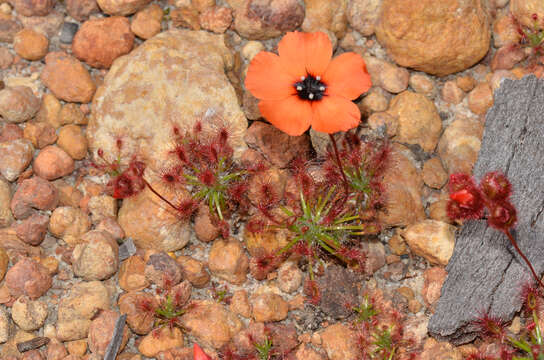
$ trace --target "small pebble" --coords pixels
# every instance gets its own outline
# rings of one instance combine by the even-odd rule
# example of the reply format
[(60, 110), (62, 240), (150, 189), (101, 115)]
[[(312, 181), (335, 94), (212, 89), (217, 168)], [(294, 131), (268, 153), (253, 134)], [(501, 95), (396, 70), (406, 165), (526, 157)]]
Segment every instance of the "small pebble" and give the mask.
[(59, 38), (61, 43), (64, 44), (71, 44), (74, 37), (80, 26), (76, 23), (68, 22), (64, 22), (61, 29)]

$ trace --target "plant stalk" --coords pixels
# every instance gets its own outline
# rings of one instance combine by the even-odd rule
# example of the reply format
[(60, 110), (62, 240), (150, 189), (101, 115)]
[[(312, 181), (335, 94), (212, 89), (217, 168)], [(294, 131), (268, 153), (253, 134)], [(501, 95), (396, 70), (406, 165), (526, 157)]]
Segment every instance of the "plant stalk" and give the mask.
[(332, 143), (335, 154), (335, 157), (341, 174), (343, 179), (344, 184), (344, 188), (346, 196), (347, 197), (349, 192), (348, 187), (348, 182), (345, 174), (343, 168), (340, 158), (335, 138), (334, 138), (333, 134), (329, 134), (330, 139)]
[(523, 253), (520, 249), (518, 245), (516, 240), (514, 239), (509, 230), (504, 231), (504, 232), (510, 241), (511, 243), (518, 253), (524, 260), (528, 266), (531, 271), (533, 276), (540, 286), (544, 289), (544, 285), (537, 275), (532, 265), (528, 259)]

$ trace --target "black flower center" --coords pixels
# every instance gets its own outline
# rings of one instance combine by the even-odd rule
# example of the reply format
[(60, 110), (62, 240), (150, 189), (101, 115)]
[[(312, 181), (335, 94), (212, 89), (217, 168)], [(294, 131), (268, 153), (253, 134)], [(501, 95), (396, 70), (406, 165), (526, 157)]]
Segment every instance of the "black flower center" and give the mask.
[(300, 99), (313, 101), (322, 99), (324, 95), (326, 89), (326, 85), (322, 82), (320, 76), (313, 77), (312, 75), (302, 76), (300, 81), (295, 83), (294, 86)]

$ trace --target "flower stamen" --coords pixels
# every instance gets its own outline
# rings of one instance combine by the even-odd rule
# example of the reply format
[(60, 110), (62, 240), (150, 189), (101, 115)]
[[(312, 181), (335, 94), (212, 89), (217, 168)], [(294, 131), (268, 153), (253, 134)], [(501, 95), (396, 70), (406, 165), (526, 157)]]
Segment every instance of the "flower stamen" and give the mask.
[(302, 76), (301, 81), (294, 84), (294, 86), (300, 99), (305, 100), (309, 100), (313, 101), (322, 99), (324, 95), (324, 91), (326, 90), (326, 85), (322, 82), (320, 76), (315, 76), (309, 75), (307, 76)]

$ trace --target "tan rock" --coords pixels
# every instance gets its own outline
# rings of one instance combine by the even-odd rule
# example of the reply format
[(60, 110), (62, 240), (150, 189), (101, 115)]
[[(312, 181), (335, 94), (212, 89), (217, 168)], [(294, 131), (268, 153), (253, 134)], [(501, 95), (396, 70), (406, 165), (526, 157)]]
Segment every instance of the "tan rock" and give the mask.
[(464, 91), (460, 88), (458, 86), (454, 80), (448, 80), (444, 85), (442, 89), (442, 99), (448, 103), (456, 105), (462, 102), (465, 95)]
[(191, 6), (200, 12), (202, 12), (209, 8), (210, 8), (216, 5), (216, 0), (190, 0), (190, 2)]
[(69, 245), (74, 246), (85, 241), (80, 237), (90, 229), (91, 223), (89, 216), (80, 209), (68, 206), (63, 206), (55, 209), (51, 215), (49, 227), (50, 232), (55, 236), (63, 239)]
[(362, 101), (363, 108), (362, 110), (368, 113), (372, 113), (381, 112), (387, 110), (389, 104), (389, 100), (384, 91), (380, 88), (373, 88), (366, 94)]
[(15, 181), (19, 176), (28, 166), (32, 160), (34, 150), (32, 144), (26, 139), (18, 139), (5, 142), (0, 142), (0, 173), (7, 181)]
[(132, 20), (130, 28), (133, 33), (137, 36), (143, 39), (148, 39), (158, 34), (161, 30), (161, 22), (163, 15), (163, 11), (158, 4), (153, 3), (147, 7), (137, 12), (134, 16)]
[(410, 77), (410, 73), (405, 68), (399, 67), (384, 60), (371, 56), (365, 56), (364, 59), (373, 84), (374, 86), (378, 86), (391, 93), (399, 93), (407, 89)]
[(347, 27), (347, 18), (346, 14), (349, 1), (343, 0), (322, 1), (318, 0), (305, 0), (305, 13), (304, 20), (301, 27), (303, 31), (310, 32), (321, 31), (325, 29), (330, 31), (336, 35), (338, 38), (342, 38)]
[(255, 321), (260, 322), (271, 322), (284, 320), (287, 316), (289, 308), (288, 304), (280, 295), (269, 292), (268, 293), (264, 293), (251, 297), (252, 315)]
[(32, 142), (33, 146), (36, 148), (41, 149), (48, 145), (54, 144), (58, 138), (56, 132), (55, 128), (48, 123), (44, 122), (28, 122), (24, 129), (24, 137)]
[(30, 1), (16, 0), (12, 2), (14, 7), (18, 14), (21, 14), (28, 17), (33, 16), (45, 16), (52, 10), (55, 5), (55, 1), (53, 0), (38, 1), (34, 0)]
[(145, 7), (151, 0), (97, 0), (98, 4), (101, 10), (105, 13), (109, 15), (116, 16), (123, 16), (130, 15)]
[(211, 273), (216, 276), (237, 285), (242, 284), (246, 281), (247, 274), (249, 266), (249, 260), (242, 245), (238, 240), (232, 238), (227, 240), (219, 239), (214, 242), (210, 250), (208, 262)]
[[(169, 157), (172, 141), (172, 129), (174, 125), (183, 130), (190, 130), (198, 119), (207, 127), (212, 118), (219, 118), (230, 131), (229, 143), (233, 147), (236, 158), (246, 147), (243, 141), (243, 135), (247, 127), (247, 122), (239, 106), (235, 91), (225, 75), (225, 70), (233, 67), (233, 57), (224, 42), (224, 35), (214, 35), (204, 31), (171, 30), (158, 35), (138, 47), (129, 54), (118, 59), (107, 74), (101, 87), (94, 98), (93, 111), (87, 130), (90, 149), (94, 155), (100, 147), (107, 154), (117, 154), (116, 141), (121, 136), (123, 140), (122, 159), (130, 159), (137, 154), (147, 161), (146, 175), (160, 171)], [(142, 233), (150, 230), (138, 224)], [(140, 122), (142, 117), (147, 119), (145, 126)], [(155, 129), (150, 137), (149, 128)], [(180, 66), (169, 66), (174, 63)], [(156, 237), (157, 233), (149, 236)]]
[(119, 285), (123, 290), (127, 291), (134, 291), (141, 290), (149, 286), (150, 284), (146, 278), (144, 273), (145, 267), (145, 261), (139, 256), (135, 255), (130, 257), (122, 262), (119, 271)]
[(215, 33), (220, 34), (225, 33), (230, 26), (233, 20), (233, 12), (231, 8), (218, 6), (214, 6), (204, 10), (204, 11), (200, 13), (199, 18), (200, 25), (203, 29), (211, 31)]
[(486, 113), (489, 108), (493, 105), (493, 93), (489, 84), (485, 83), (481, 83), (476, 86), (468, 95), (468, 106), (470, 110), (474, 113), (478, 115), (482, 115)]
[(147, 357), (156, 357), (159, 352), (183, 346), (183, 335), (178, 327), (169, 328), (171, 327), (158, 327), (149, 334), (144, 337), (138, 346), (138, 349), (141, 354)]
[(437, 342), (434, 338), (429, 338), (425, 343), (422, 353), (420, 355), (421, 360), (447, 359), (450, 360), (462, 360), (463, 358), (460, 350), (456, 348), (451, 344), (447, 342)]
[(62, 106), (60, 102), (54, 95), (50, 93), (46, 93), (42, 98), (41, 106), (36, 116), (36, 120), (39, 122), (45, 122), (51, 125), (56, 129), (62, 125), (59, 118), (59, 114), (61, 110)]
[(456, 228), (449, 224), (434, 220), (426, 220), (409, 226), (403, 231), (403, 236), (413, 253), (423, 257), (433, 264), (446, 265), (452, 255), (455, 241), (455, 234)]
[(30, 88), (26, 86), (15, 86), (13, 87), (8, 87), (0, 90), (0, 115), (7, 123), (18, 123), (26, 121), (33, 117), (39, 109), (39, 99), (34, 94)]
[(169, 13), (172, 21), (172, 24), (176, 27), (183, 28), (187, 28), (193, 30), (199, 30), (201, 29), (199, 21), (199, 12), (193, 7), (184, 6), (175, 9)]
[(59, 147), (51, 145), (40, 150), (40, 151), (34, 161), (33, 165), (33, 169), (36, 175), (48, 180), (53, 180), (67, 175), (73, 172), (75, 167), (74, 160), (63, 150)]
[(79, 340), (69, 341), (65, 342), (65, 344), (69, 354), (74, 356), (81, 357), (85, 355), (87, 351), (88, 344), (87, 343), (87, 339), (83, 339)]
[[(6, 227), (10, 225), (13, 221), (13, 216), (11, 212), (10, 206), (11, 198), (11, 193), (10, 186), (8, 182), (0, 178), (0, 228)], [(0, 280), (1, 280), (3, 276), (0, 276)], [(0, 258), (2, 257), (0, 254)], [(0, 259), (0, 263), (2, 262)]]
[(376, 24), (379, 18), (382, 0), (350, 0), (348, 3), (347, 17), (350, 25), (364, 36), (370, 36), (374, 33)]
[(102, 195), (92, 196), (89, 200), (87, 206), (88, 210), (91, 214), (91, 219), (93, 224), (97, 224), (103, 220), (109, 218), (116, 218), (118, 210), (117, 207), (117, 200), (111, 196), (104, 194), (100, 194)]
[(246, 60), (251, 61), (255, 55), (264, 50), (264, 46), (261, 42), (257, 41), (248, 41), (242, 48), (242, 52), (241, 50), (242, 55)]
[[(42, 34), (50, 39), (58, 34), (61, 26), (64, 20), (64, 11), (62, 14), (60, 11), (52, 10), (47, 15), (43, 16), (25, 16), (19, 13), (17, 18), (22, 24), (24, 28), (28, 28)], [(55, 1), (51, 1), (54, 5)]]
[(397, 231), (390, 239), (388, 243), (392, 253), (399, 256), (401, 255), (408, 254), (408, 249), (404, 240)]
[(35, 176), (31, 178), (23, 180), (20, 184), (12, 198), (10, 206), (13, 216), (17, 219), (24, 219), (30, 216), (33, 212), (32, 208), (43, 210), (54, 210), (58, 202), (58, 194), (56, 189), (50, 182), (39, 177)]
[(445, 130), (440, 139), (438, 146), (438, 153), (446, 170), (450, 174), (460, 172), (470, 174), (477, 159), (481, 144), (481, 140), (483, 135), (483, 125), (479, 120), (459, 117), (450, 124)]
[(82, 125), (86, 125), (86, 118), (79, 105), (72, 103), (68, 103), (62, 107), (58, 116), (59, 121), (59, 125), (71, 124)]
[(390, 104), (389, 112), (392, 116), (397, 117), (398, 125), (398, 130), (395, 139), (397, 141), (410, 144), (419, 144), (424, 151), (430, 152), (434, 150), (438, 141), (442, 128), (441, 120), (437, 110), (433, 102), (432, 102), (423, 95), (409, 91), (406, 91), (394, 97)]
[(539, 20), (544, 19), (544, 5), (541, 1), (535, 0), (510, 0), (510, 11), (515, 18), (522, 24), (527, 27), (532, 28), (534, 24), (533, 14), (536, 14)]
[(278, 286), (282, 291), (288, 293), (292, 293), (297, 290), (300, 286), (302, 282), (302, 271), (298, 267), (296, 263), (291, 261), (287, 261), (280, 266), (278, 270), (278, 276), (277, 280)]
[(488, 52), (490, 41), (490, 34), (489, 17), (485, 3), (480, 0), (473, 0), (462, 2), (455, 0), (442, 0), (439, 7), (433, 0), (386, 0), (382, 3), (380, 19), (376, 28), (376, 35), (378, 40), (386, 49), (397, 64), (440, 76), (451, 74), (468, 68), (478, 62)]
[(12, 319), (22, 330), (29, 331), (36, 330), (42, 327), (48, 315), (47, 307), (48, 309), (47, 302), (38, 300), (34, 301), (25, 296), (20, 296), (15, 302), (12, 307)]
[(517, 30), (517, 27), (515, 21), (510, 13), (505, 13), (498, 15), (493, 24), (493, 34), (494, 44), (496, 48), (513, 44), (518, 44), (521, 38), (521, 36)]
[(397, 118), (393, 116), (387, 112), (377, 112), (370, 115), (367, 121), (368, 124), (371, 129), (376, 130), (381, 127), (385, 125), (387, 136), (392, 137), (396, 135), (398, 130), (398, 123)]
[(83, 339), (87, 337), (92, 318), (95, 316), (100, 309), (105, 310), (110, 309), (110, 302), (108, 290), (100, 281), (93, 281), (89, 282), (83, 282), (75, 284), (68, 292), (62, 296), (58, 308), (58, 314), (57, 333), (58, 339), (62, 341)]
[(72, 253), (73, 262), (72, 263), (74, 275), (81, 277), (85, 280), (89, 281), (94, 280), (103, 280), (107, 279), (117, 272), (119, 264), (119, 248), (114, 238), (108, 232), (97, 230), (92, 230), (81, 237), (87, 241), (83, 243), (76, 245)]
[(153, 328), (155, 324), (155, 310), (160, 305), (157, 299), (152, 293), (138, 292), (129, 292), (120, 296), (118, 301), (119, 309), (122, 314), (127, 314), (127, 323), (131, 330), (137, 334), (142, 335), (148, 334)]
[(96, 86), (87, 70), (77, 59), (63, 52), (51, 52), (45, 58), (46, 65), (40, 76), (42, 81), (57, 98), (70, 102), (79, 102), (86, 103), (90, 101), (96, 90)]
[(491, 87), (493, 92), (494, 92), (499, 89), (504, 79), (517, 80), (517, 78), (515, 74), (511, 71), (507, 70), (496, 70), (498, 71), (494, 71), (489, 81)]
[(76, 160), (81, 160), (86, 156), (88, 144), (87, 143), (87, 139), (82, 130), (80, 126), (76, 125), (67, 125), (60, 128), (58, 138), (57, 145), (65, 151), (69, 155)]
[(271, 254), (275, 253), (288, 244), (289, 238), (288, 239), (289, 233), (282, 229), (269, 229), (255, 233), (250, 231), (246, 228), (243, 234), (246, 248), (251, 256), (260, 256), (262, 253)]
[(476, 86), (476, 82), (474, 78), (472, 76), (466, 75), (467, 76), (463, 76), (457, 77), (455, 81), (458, 87), (465, 92), (469, 92), (470, 91)]
[(16, 297), (23, 295), (27, 296), (33, 300), (37, 299), (48, 291), (52, 284), (52, 278), (45, 267), (35, 261), (28, 258), (24, 257), (11, 267), (6, 274), (6, 278), (5, 280), (11, 296)]
[(392, 150), (390, 156), (384, 175), (383, 183), (385, 188), (384, 196), (385, 198), (385, 211), (379, 214), (380, 222), (385, 226), (405, 226), (424, 219), (425, 217), (421, 196), (423, 182), (417, 169), (406, 154), (410, 154), (410, 151), (405, 147), (397, 144), (392, 146)]
[(442, 199), (437, 201), (430, 204), (429, 207), (429, 218), (435, 220), (443, 221), (444, 222), (451, 223), (452, 221), (449, 217), (447, 213), (447, 207), (448, 199)]
[(34, 61), (42, 59), (47, 53), (49, 45), (49, 40), (42, 34), (30, 29), (24, 29), (15, 34), (13, 45), (15, 52), (22, 58), (30, 61)]
[(242, 324), (236, 315), (227, 310), (224, 306), (215, 302), (208, 300), (199, 300), (195, 302), (196, 306), (181, 317), (181, 321), (184, 327), (188, 330), (189, 334), (195, 337), (203, 345), (212, 347), (217, 350), (224, 345), (236, 334), (242, 329)]
[(417, 73), (413, 73), (410, 77), (409, 82), (410, 87), (416, 92), (430, 97), (433, 93), (435, 88), (435, 84), (431, 78), (424, 74)]
[(115, 59), (130, 52), (132, 49), (134, 41), (134, 34), (131, 32), (129, 20), (125, 17), (119, 16), (112, 16), (112, 17), (92, 19), (85, 22), (80, 28), (73, 38), (72, 47), (73, 54), (79, 59), (96, 68), (102, 68), (109, 69)]
[(249, 301), (247, 291), (245, 290), (237, 290), (233, 294), (229, 308), (231, 312), (242, 316), (246, 318), (251, 318), (251, 305)]
[(217, 221), (215, 221), (210, 213), (210, 209), (208, 203), (201, 203), (198, 208), (196, 215), (194, 219), (194, 227), (195, 234), (198, 239), (203, 242), (210, 242), (216, 239), (220, 234), (220, 229), (217, 225)]
[(287, 31), (293, 31), (303, 23), (305, 12), (303, 7), (299, 2), (294, 0), (276, 1), (250, 0), (227, 0), (227, 2), (234, 10), (235, 17), (234, 22), (234, 27), (240, 36), (252, 40), (263, 40), (276, 37)]
[(82, 22), (88, 19), (89, 15), (99, 12), (99, 8), (96, 0), (66, 0), (66, 9), (69, 15), (75, 19)]
[(194, 287), (201, 288), (205, 286), (210, 280), (210, 275), (207, 270), (205, 265), (200, 261), (188, 256), (183, 256), (183, 255), (176, 258), (176, 261), (180, 267), (183, 275), (183, 278), (188, 280)]
[(422, 293), (422, 297), (427, 307), (432, 307), (439, 300), (441, 293), (441, 289), (446, 278), (447, 274), (443, 267), (435, 266), (424, 271), (423, 275), (424, 281)]
[(327, 354), (329, 360), (357, 360), (361, 358), (361, 353), (356, 341), (356, 333), (347, 326), (341, 323), (337, 323), (326, 328), (320, 334), (322, 341), (322, 346)]
[(14, 38), (15, 34), (22, 29), (22, 25), (10, 16), (5, 16), (0, 19), (0, 41), (10, 43), (12, 43)]
[(294, 359), (297, 360), (325, 360), (326, 358), (324, 355), (320, 353), (315, 350), (310, 346), (307, 344), (301, 344), (295, 351), (295, 355)]
[[(119, 225), (121, 226), (127, 237), (131, 237), (138, 248), (149, 249), (155, 249), (165, 251), (174, 251), (182, 248), (189, 242), (189, 224), (185, 221), (181, 221), (171, 210), (166, 204), (149, 190), (146, 187), (142, 192), (130, 198), (124, 199), (123, 204), (119, 211), (118, 218)], [(172, 190), (159, 188), (161, 195), (172, 196), (166, 198), (177, 199), (181, 198), (182, 193), (173, 194)]]
[[(110, 310), (100, 312), (97, 317), (93, 319), (89, 328), (89, 332), (88, 339), (89, 349), (92, 353), (100, 356), (104, 356), (107, 348), (112, 338), (116, 322), (120, 315), (117, 312)], [(119, 351), (120, 353), (124, 348), (129, 339), (129, 330), (125, 327), (123, 330)]]
[(424, 182), (427, 186), (437, 189), (440, 189), (446, 183), (448, 179), (448, 175), (445, 171), (439, 157), (434, 157), (424, 162), (421, 175)]
[(3, 306), (1, 309), (0, 307), (0, 343), (4, 343), (8, 341), (10, 334), (10, 326), (9, 315)]

